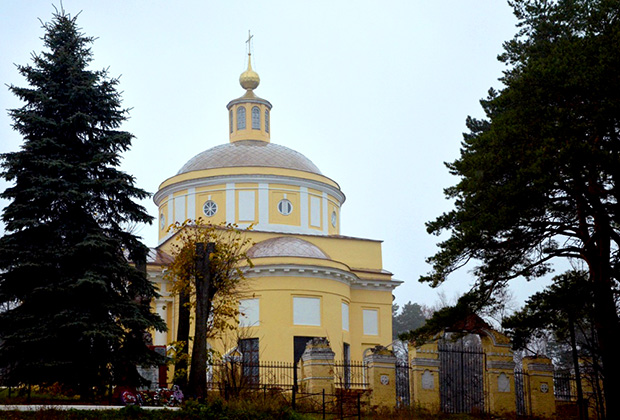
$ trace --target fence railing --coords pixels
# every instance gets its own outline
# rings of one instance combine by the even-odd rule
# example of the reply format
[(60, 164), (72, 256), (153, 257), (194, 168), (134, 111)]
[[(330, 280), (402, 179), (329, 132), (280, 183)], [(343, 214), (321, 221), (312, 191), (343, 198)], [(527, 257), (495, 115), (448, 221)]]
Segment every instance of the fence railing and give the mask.
[(368, 389), (367, 366), (364, 362), (350, 361), (336, 361), (334, 364), (334, 379), (336, 388), (347, 389)]
[(229, 360), (227, 361), (216, 361), (209, 366), (208, 373), (208, 384), (211, 389), (243, 389), (262, 388), (266, 387), (270, 389), (291, 389), (295, 384), (295, 367), (293, 363), (263, 361), (253, 362)]
[[(293, 363), (261, 361), (252, 362), (236, 360), (223, 360), (214, 362), (208, 367), (208, 386), (212, 389), (247, 389), (265, 388), (293, 389), (295, 381), (301, 379), (301, 368)], [(336, 388), (343, 389), (368, 389), (367, 367), (366, 363), (355, 361), (336, 361), (334, 365), (334, 383)]]
[(554, 374), (554, 393), (556, 400), (561, 401), (577, 401), (576, 381), (575, 377), (569, 372), (556, 371)]

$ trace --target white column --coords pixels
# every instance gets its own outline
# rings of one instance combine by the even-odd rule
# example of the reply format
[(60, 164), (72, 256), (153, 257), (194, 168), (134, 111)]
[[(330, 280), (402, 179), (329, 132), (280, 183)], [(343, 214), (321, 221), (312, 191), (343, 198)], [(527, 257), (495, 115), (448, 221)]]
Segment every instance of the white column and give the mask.
[(309, 206), (308, 191), (307, 187), (300, 187), (300, 225), (302, 229), (309, 229)]
[(196, 201), (195, 188), (189, 188), (188, 190), (187, 201), (187, 218), (193, 220), (197, 219), (196, 218)]
[(327, 193), (323, 192), (322, 197), (323, 197), (322, 201), (323, 213), (322, 224), (323, 222), (323, 233), (327, 235), (328, 233), (328, 229), (330, 221), (328, 217), (328, 198)]
[(269, 184), (265, 183), (259, 183), (258, 188), (258, 226), (267, 226), (269, 222)]
[(236, 207), (235, 198), (235, 183), (226, 183), (226, 223), (236, 223), (235, 216), (235, 211)]
[(174, 223), (174, 198), (172, 194), (171, 193), (168, 197), (168, 209), (167, 224), (169, 225)]
[[(166, 323), (167, 317), (166, 302), (162, 300), (157, 299), (155, 303), (156, 308), (156, 312)], [(153, 345), (167, 345), (167, 332), (155, 331), (155, 335), (153, 341)]]

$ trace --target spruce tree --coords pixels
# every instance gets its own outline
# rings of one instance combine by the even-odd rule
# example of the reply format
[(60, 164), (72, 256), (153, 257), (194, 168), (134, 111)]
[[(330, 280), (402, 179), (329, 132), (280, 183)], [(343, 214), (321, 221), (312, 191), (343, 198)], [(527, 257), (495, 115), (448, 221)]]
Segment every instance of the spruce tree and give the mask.
[(151, 329), (162, 330), (166, 328), (160, 317), (150, 311), (150, 301), (157, 293), (144, 273), (128, 261), (144, 262), (148, 249), (125, 228), (128, 224), (150, 222), (152, 218), (133, 200), (146, 198), (149, 194), (135, 186), (134, 178), (118, 169), (122, 152), (129, 149), (133, 135), (118, 129), (127, 116), (117, 89), (118, 79), (110, 78), (106, 70), (94, 71), (87, 69), (93, 57), (90, 47), (94, 39), (83, 34), (72, 16), (61, 10), (54, 13), (51, 22), (43, 24), (45, 51), (32, 56), (33, 64), (16, 67), (28, 82), (28, 87), (9, 86), (10, 91), (25, 103), (21, 108), (9, 110), (14, 129), (24, 137), (20, 151), (2, 154), (2, 176), (12, 184), (0, 196), (10, 201), (1, 215), (7, 232), (0, 240), (0, 303), (6, 308), (0, 315), (0, 365), (6, 370), (5, 381), (12, 385), (60, 383), (79, 392), (84, 397), (113, 383), (135, 384), (141, 381), (135, 366), (152, 364), (158, 358), (146, 345), (144, 334)]

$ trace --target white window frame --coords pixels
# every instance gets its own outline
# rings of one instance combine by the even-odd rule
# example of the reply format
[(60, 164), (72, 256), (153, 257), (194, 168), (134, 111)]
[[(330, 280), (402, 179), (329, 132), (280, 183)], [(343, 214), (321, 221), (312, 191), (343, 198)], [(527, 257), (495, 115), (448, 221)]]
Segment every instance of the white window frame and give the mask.
[(239, 327), (254, 327), (260, 325), (260, 303), (258, 298), (254, 298), (250, 299), (243, 299), (239, 300)]
[(293, 325), (310, 326), (321, 326), (321, 299), (318, 297), (306, 297), (298, 296), (293, 298)]
[(256, 216), (255, 211), (255, 191), (239, 191), (238, 196), (239, 201), (238, 205), (238, 209), (239, 213), (238, 216), (240, 222), (244, 221), (249, 222), (253, 222)]
[(349, 304), (345, 302), (342, 302), (341, 308), (342, 320), (342, 329), (345, 331), (349, 331)]
[(363, 334), (369, 336), (379, 336), (379, 309), (363, 309)]

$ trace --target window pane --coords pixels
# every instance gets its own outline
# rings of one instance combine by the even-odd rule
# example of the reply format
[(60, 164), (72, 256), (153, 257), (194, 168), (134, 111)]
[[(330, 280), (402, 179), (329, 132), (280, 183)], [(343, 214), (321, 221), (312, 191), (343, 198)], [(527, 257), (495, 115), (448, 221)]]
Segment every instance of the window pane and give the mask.
[(320, 298), (294, 297), (293, 300), (293, 321), (295, 325), (321, 326), (320, 307)]
[(268, 134), (270, 129), (269, 124), (269, 111), (267, 110), (265, 110), (265, 130)]
[(363, 309), (363, 329), (364, 335), (378, 335), (378, 311), (373, 309)]
[(237, 110), (237, 130), (245, 129), (246, 127), (246, 115), (245, 108), (240, 106)]
[(252, 129), (260, 129), (260, 109), (256, 106), (252, 108)]
[(314, 227), (321, 227), (321, 199), (313, 195), (310, 200), (310, 225)]
[(342, 302), (342, 329), (346, 331), (349, 331), (349, 305), (346, 303)]
[(255, 221), (255, 195), (254, 191), (239, 191), (239, 205), (238, 209), (239, 213), (239, 221)]
[(246, 299), (239, 301), (239, 326), (244, 327), (259, 326), (259, 299)]

